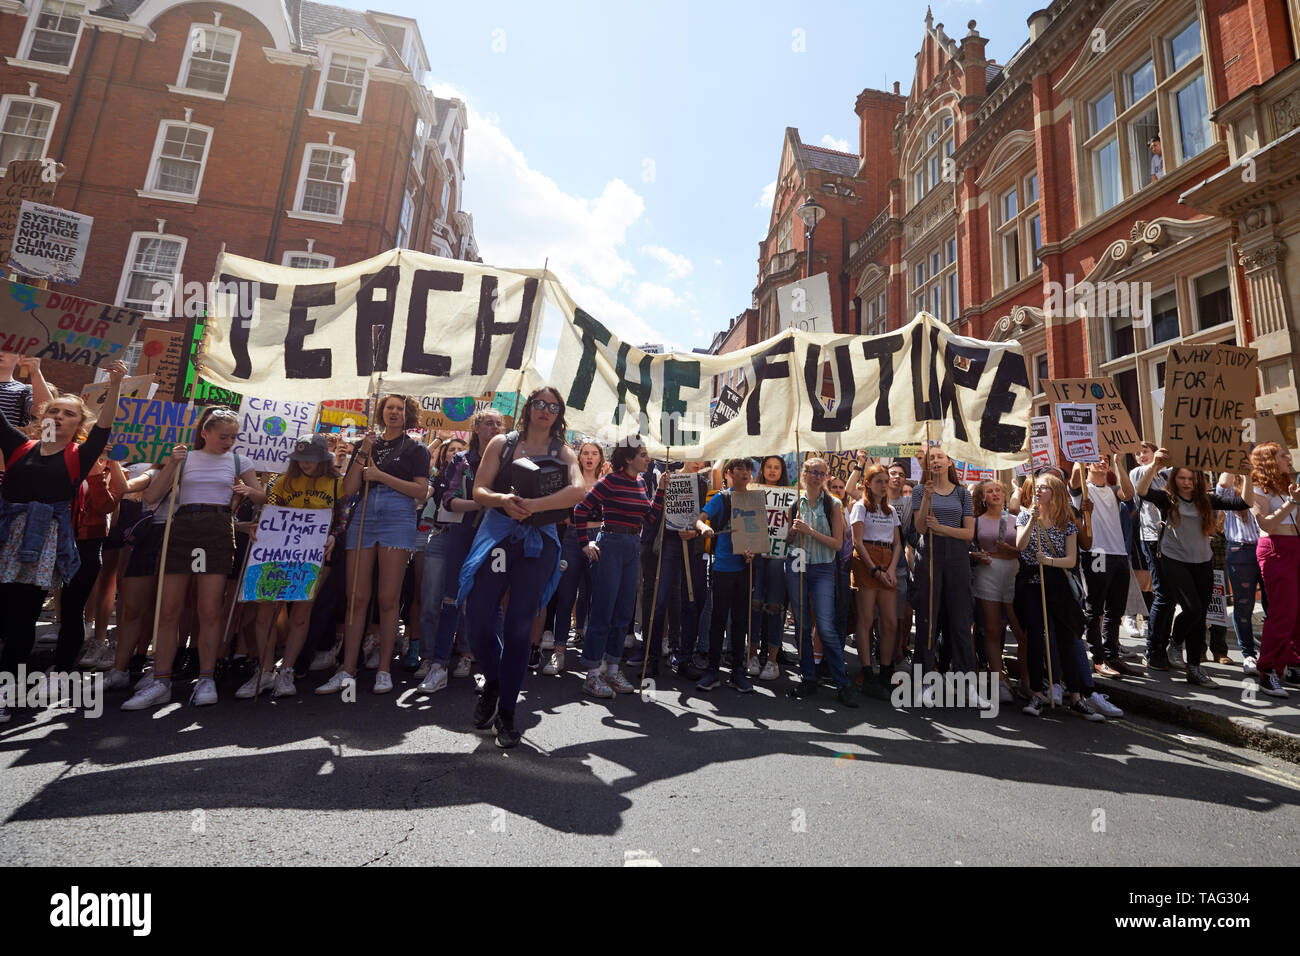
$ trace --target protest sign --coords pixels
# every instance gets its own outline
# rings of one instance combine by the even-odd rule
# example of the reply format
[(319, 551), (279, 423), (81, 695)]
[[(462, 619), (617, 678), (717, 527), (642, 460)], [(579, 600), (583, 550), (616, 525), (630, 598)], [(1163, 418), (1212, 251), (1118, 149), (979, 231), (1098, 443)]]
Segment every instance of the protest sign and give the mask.
[(184, 338), (181, 333), (155, 328), (148, 328), (143, 331), (140, 357), (135, 372), (152, 376), (158, 385), (158, 390), (162, 397), (172, 399), (176, 394), (182, 363)]
[[(1018, 342), (985, 342), (956, 335), (934, 317), (922, 312), (907, 327), (881, 335), (816, 334), (789, 330), (746, 349), (715, 356), (696, 353), (645, 354), (620, 341), (610, 330), (572, 303), (563, 289), (551, 284), (548, 292), (566, 312), (551, 380), (567, 401), (566, 419), (572, 427), (612, 443), (633, 432), (644, 436), (652, 456), (663, 457), (667, 445), (676, 457), (714, 460), (767, 454), (778, 449), (845, 449), (916, 441), (928, 419), (950, 455), (990, 466), (1009, 469), (1027, 457), (1030, 394), (1024, 357)], [(709, 405), (714, 377), (741, 370), (753, 384), (736, 417), (710, 428)], [(822, 367), (828, 361), (837, 368), (838, 393), (832, 413), (822, 404)]]
[(770, 549), (770, 541), (767, 528), (767, 518), (766, 497), (763, 491), (750, 490), (745, 492), (733, 492), (730, 523), (732, 538), (732, 551), (739, 556), (751, 552), (757, 555), (767, 555)]
[(736, 417), (739, 412), (743, 397), (739, 391), (730, 385), (725, 385), (720, 393), (716, 403), (712, 410), (710, 418), (710, 427), (716, 427)]
[[(205, 326), (203, 354), (204, 377), (225, 388), (295, 400), (318, 400), (323, 386), (342, 396), (366, 395), (372, 372), (383, 372), (386, 388), (397, 393), (454, 397), (521, 388), (523, 369), (534, 362), (543, 296), (540, 270), (510, 270), (396, 249), (354, 264), (330, 269), (295, 269), (224, 253), (218, 260), (216, 289)], [(380, 328), (376, 355), (372, 350), (372, 332)]]
[(190, 414), (186, 416), (186, 405), (157, 399), (121, 398), (118, 404), (118, 413), (107, 448), (108, 458), (126, 464), (141, 462), (158, 463), (171, 453), (174, 444), (190, 444), (193, 439), (194, 425), (202, 409), (195, 406), (189, 409)]
[(1067, 461), (1087, 463), (1102, 460), (1100, 453), (1097, 420), (1097, 406), (1092, 404), (1059, 403), (1054, 406), (1062, 450)]
[(770, 545), (767, 555), (774, 558), (784, 558), (786, 554), (785, 543), (788, 537), (790, 522), (790, 511), (799, 498), (799, 490), (794, 487), (788, 487), (761, 485), (751, 485), (750, 490), (764, 492), (767, 517), (767, 528), (770, 541)]
[(830, 333), (834, 332), (831, 299), (828, 275), (823, 271), (788, 284), (777, 289), (779, 324), (781, 330), (792, 328), (807, 332)]
[(143, 317), (141, 312), (117, 307), (62, 293), (13, 282), (5, 282), (0, 297), (0, 350), (86, 367), (99, 367), (122, 357)]
[(1045, 390), (1054, 407), (1058, 403), (1091, 403), (1097, 406), (1098, 437), (1102, 455), (1108, 457), (1117, 453), (1139, 453), (1141, 437), (1113, 381), (1106, 378), (1049, 379), (1045, 384)]
[(22, 204), (26, 200), (47, 204), (53, 201), (60, 166), (51, 162), (39, 160), (12, 160), (8, 162), (5, 175), (0, 181), (0, 265), (7, 263)]
[(846, 482), (856, 467), (856, 453), (850, 452), (820, 452), (815, 456), (822, 458), (827, 464), (827, 479), (837, 477)]
[(266, 505), (261, 514), (255, 539), (251, 544), (246, 568), (240, 585), (239, 596), (240, 601), (299, 601), (312, 599), (324, 560), (324, 552), (332, 515), (331, 509), (301, 509)]
[(700, 479), (698, 474), (677, 473), (669, 477), (664, 501), (665, 531), (694, 530), (703, 506), (700, 494)]
[(1036, 416), (1030, 419), (1030, 438), (1032, 467), (1036, 471), (1045, 467), (1055, 467), (1057, 463), (1055, 443), (1051, 433), (1051, 421), (1049, 416)]
[(182, 350), (185, 360), (184, 378), (178, 383), (177, 401), (188, 402), (192, 393), (195, 404), (204, 405), (220, 404), (235, 409), (239, 408), (243, 398), (241, 394), (219, 386), (198, 376), (197, 369), (199, 355), (205, 328), (205, 319), (201, 316), (192, 320), (188, 328)]
[(1249, 472), (1249, 443), (1243, 440), (1244, 421), (1255, 414), (1257, 349), (1226, 345), (1171, 346), (1167, 353), (1164, 420), (1161, 445), (1169, 450), (1173, 465), (1208, 471), (1240, 474)]
[(492, 406), (508, 418), (514, 416), (518, 403), (522, 402), (525, 397), (514, 391), (493, 392)]
[(1255, 414), (1256, 431), (1254, 444), (1258, 445), (1267, 442), (1275, 442), (1284, 448), (1288, 448), (1289, 444), (1286, 439), (1279, 423), (1271, 410), (1267, 409), (1257, 408)]
[(277, 400), (245, 396), (239, 410), (239, 432), (233, 450), (247, 466), (259, 471), (282, 473), (288, 470), (288, 458), (299, 438), (310, 435), (316, 416), (316, 403)]
[[(119, 398), (131, 398), (148, 399), (152, 397), (151, 393), (155, 384), (150, 375), (141, 375), (122, 379)], [(103, 381), (93, 383), (84, 387), (81, 392), (81, 398), (93, 415), (97, 416), (107, 398), (110, 383), (107, 378)]]
[(423, 395), (420, 399), (421, 410), (420, 417), (422, 426), (430, 430), (468, 430), (474, 416), (490, 407), (501, 411), (502, 404), (510, 406), (502, 411), (506, 432), (513, 428), (514, 393), (500, 393), (508, 398), (498, 399), (497, 393), (490, 392), (477, 397), (442, 398), (432, 395)]
[(1213, 587), (1205, 618), (1209, 625), (1229, 626), (1226, 610), (1226, 591), (1225, 572), (1220, 570), (1213, 570)]
[(70, 284), (79, 283), (93, 223), (92, 217), (25, 199), (21, 204), (8, 263), (9, 270), (25, 276)]
[(368, 422), (367, 399), (350, 399), (348, 400), (327, 400), (320, 403), (320, 415), (319, 424), (323, 431), (327, 426), (346, 431), (350, 428), (364, 429)]
[(960, 481), (964, 483), (971, 482), (977, 482), (995, 479), (996, 475), (995, 471), (975, 464), (954, 461), (954, 466), (958, 473)]

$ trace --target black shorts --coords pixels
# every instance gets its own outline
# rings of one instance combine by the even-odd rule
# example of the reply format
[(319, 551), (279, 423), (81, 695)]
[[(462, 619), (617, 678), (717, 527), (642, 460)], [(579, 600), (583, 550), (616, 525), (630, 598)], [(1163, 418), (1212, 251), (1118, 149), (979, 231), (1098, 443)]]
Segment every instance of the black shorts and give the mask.
[[(174, 515), (167, 545), (165, 574), (208, 573), (231, 577), (235, 559), (234, 520), (229, 510), (189, 512)], [(195, 571), (196, 564), (201, 558), (202, 571)]]
[(123, 574), (124, 578), (156, 576), (158, 572), (158, 560), (163, 532), (163, 525), (150, 522), (139, 527), (133, 537), (133, 541), (128, 547), (128, 557)]
[(112, 524), (103, 546), (105, 551), (117, 550), (126, 547), (125, 534), (135, 523), (139, 521), (143, 513), (143, 504), (138, 500), (124, 499), (120, 503), (116, 520)]

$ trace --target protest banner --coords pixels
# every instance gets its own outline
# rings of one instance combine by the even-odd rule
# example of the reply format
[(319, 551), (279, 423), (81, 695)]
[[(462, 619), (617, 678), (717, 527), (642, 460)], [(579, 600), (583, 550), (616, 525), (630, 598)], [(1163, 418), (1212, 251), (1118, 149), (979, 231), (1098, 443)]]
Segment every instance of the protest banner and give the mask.
[(829, 279), (827, 273), (820, 272), (788, 284), (777, 289), (779, 329), (793, 328), (805, 332), (830, 333), (834, 331)]
[(245, 396), (239, 408), (239, 432), (233, 450), (248, 466), (260, 471), (283, 473), (288, 469), (289, 456), (299, 439), (310, 435), (316, 417), (316, 403), (278, 400)]
[(1254, 444), (1258, 445), (1267, 442), (1275, 442), (1284, 448), (1288, 448), (1289, 444), (1276, 417), (1270, 409), (1257, 408), (1255, 414), (1255, 423), (1256, 427)]
[(856, 466), (856, 452), (819, 452), (814, 455), (823, 459), (827, 466), (827, 480), (837, 477), (846, 482)]
[(198, 376), (197, 366), (205, 328), (205, 318), (200, 316), (191, 320), (182, 349), (185, 360), (184, 377), (178, 382), (177, 401), (188, 402), (192, 396), (197, 405), (224, 405), (237, 411), (243, 398), (241, 394), (219, 386)]
[(1049, 416), (1035, 416), (1030, 419), (1030, 433), (1031, 463), (1035, 471), (1045, 467), (1057, 467), (1056, 448), (1051, 431), (1051, 420)]
[(107, 448), (108, 458), (123, 464), (142, 462), (160, 463), (171, 451), (174, 445), (192, 443), (194, 426), (201, 411), (199, 407), (189, 407), (185, 405), (158, 399), (119, 398), (118, 413)]
[(1213, 586), (1205, 617), (1207, 624), (1227, 627), (1229, 623), (1226, 610), (1226, 597), (1227, 593), (1225, 577), (1225, 572), (1221, 570), (1213, 570)]
[[(217, 285), (204, 331), (203, 376), (221, 387), (294, 400), (319, 400), (323, 385), (344, 398), (366, 394), (372, 372), (383, 372), (386, 388), (397, 393), (451, 397), (483, 394), (493, 389), (520, 390), (524, 368), (533, 364), (540, 325), (542, 271), (502, 269), (396, 249), (354, 264), (330, 269), (295, 269), (223, 253), (217, 263)], [(376, 349), (372, 349), (371, 329), (380, 329)]]
[[(572, 303), (563, 289), (551, 283), (547, 295), (566, 312), (551, 380), (567, 402), (566, 420), (577, 429), (611, 443), (636, 432), (644, 437), (653, 457), (665, 457), (665, 446), (673, 448), (673, 457), (714, 460), (767, 454), (777, 449), (849, 450), (870, 445), (914, 442), (931, 420), (951, 456), (1009, 470), (1027, 456), (1030, 397), (1026, 367), (1019, 342), (983, 342), (955, 335), (942, 323), (923, 312), (903, 329), (876, 336), (806, 333), (790, 330), (742, 350), (721, 355), (684, 354), (648, 355), (619, 340), (610, 330)], [(709, 408), (713, 379), (739, 369), (753, 384), (735, 418), (710, 428)], [(837, 369), (839, 391), (833, 413), (821, 402), (822, 365), (829, 360)]]
[(1249, 443), (1243, 439), (1244, 422), (1255, 414), (1257, 349), (1226, 345), (1170, 346), (1167, 353), (1164, 420), (1161, 445), (1169, 451), (1173, 465), (1208, 471), (1240, 474), (1249, 472)]
[(700, 494), (700, 480), (697, 474), (676, 473), (670, 476), (665, 494), (664, 509), (666, 531), (694, 530), (703, 506)]
[(720, 393), (716, 403), (711, 410), (710, 421), (710, 427), (716, 427), (736, 417), (739, 412), (743, 398), (740, 392), (730, 385), (725, 385)]
[(5, 175), (0, 181), (0, 266), (7, 262), (15, 234), (22, 203), (26, 200), (47, 204), (53, 201), (60, 165), (38, 160), (11, 160), (7, 165)]
[(25, 199), (21, 204), (7, 268), (23, 276), (70, 284), (79, 283), (93, 223), (92, 217)]
[(147, 327), (143, 332), (140, 358), (135, 369), (136, 373), (150, 375), (157, 382), (158, 390), (162, 397), (173, 399), (176, 393), (182, 364), (184, 338), (182, 333)]
[[(127, 398), (150, 399), (155, 385), (153, 378), (147, 374), (124, 378), (121, 383), (119, 398)], [(96, 417), (106, 401), (110, 383), (106, 376), (103, 381), (88, 384), (81, 391), (82, 400)]]
[(1060, 442), (1066, 460), (1072, 462), (1090, 463), (1102, 460), (1099, 444), (1097, 417), (1097, 406), (1092, 404), (1059, 403), (1054, 406)]
[(788, 537), (790, 524), (790, 511), (798, 500), (799, 492), (798, 488), (766, 485), (751, 485), (749, 490), (764, 492), (767, 517), (767, 528), (770, 541), (770, 546), (766, 556), (783, 559), (786, 555), (785, 543)]
[(1107, 457), (1117, 453), (1139, 453), (1141, 437), (1113, 381), (1107, 378), (1048, 379), (1045, 383), (1045, 391), (1054, 406), (1059, 403), (1091, 403), (1097, 406), (1098, 436), (1102, 454)]
[(750, 490), (743, 492), (733, 492), (730, 522), (733, 554), (742, 555), (750, 551), (756, 555), (767, 555), (770, 550), (770, 540), (768, 532), (766, 497), (764, 491)]
[(349, 399), (347, 400), (327, 400), (320, 403), (320, 414), (319, 425), (321, 429), (334, 428), (345, 432), (349, 429), (363, 429), (368, 421), (367, 408), (367, 401), (363, 399)]
[(9, 352), (86, 367), (99, 367), (122, 357), (143, 317), (142, 312), (117, 307), (62, 293), (13, 282), (5, 282), (0, 302), (0, 351)]
[(332, 509), (301, 509), (268, 505), (262, 510), (255, 539), (251, 544), (247, 563), (239, 590), (239, 600), (244, 601), (300, 601), (312, 599), (320, 576), (332, 513)]
[(962, 483), (992, 480), (996, 478), (995, 470), (974, 464), (954, 461), (954, 466)]

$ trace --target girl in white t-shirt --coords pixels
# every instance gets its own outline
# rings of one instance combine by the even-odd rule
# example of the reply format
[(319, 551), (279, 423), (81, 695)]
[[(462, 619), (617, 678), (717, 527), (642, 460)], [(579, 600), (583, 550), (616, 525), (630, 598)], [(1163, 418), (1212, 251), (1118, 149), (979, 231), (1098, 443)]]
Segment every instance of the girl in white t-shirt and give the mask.
[(881, 464), (873, 464), (865, 470), (862, 481), (862, 498), (853, 504), (850, 516), (854, 552), (852, 564), (853, 585), (856, 589), (859, 657), (863, 665), (863, 687), (868, 687), (866, 673), (870, 666), (869, 648), (873, 614), (879, 608), (876, 620), (879, 632), (880, 683), (887, 694), (890, 690), (897, 633), (897, 615), (895, 573), (902, 547), (898, 514), (888, 503), (889, 475)]
[[(1015, 584), (1019, 566), (1020, 549), (1017, 545), (1016, 519), (1004, 508), (1005, 492), (1000, 482), (989, 480), (978, 483), (972, 493), (976, 527), (972, 550), (974, 569), (972, 587), (983, 627), (985, 654), (991, 672), (1001, 674), (1003, 619), (1009, 624), (1017, 641), (1020, 666), (1020, 686), (1028, 692), (1026, 635), (1014, 612)], [(999, 693), (1003, 702), (1011, 701), (1009, 690), (1003, 685)]]

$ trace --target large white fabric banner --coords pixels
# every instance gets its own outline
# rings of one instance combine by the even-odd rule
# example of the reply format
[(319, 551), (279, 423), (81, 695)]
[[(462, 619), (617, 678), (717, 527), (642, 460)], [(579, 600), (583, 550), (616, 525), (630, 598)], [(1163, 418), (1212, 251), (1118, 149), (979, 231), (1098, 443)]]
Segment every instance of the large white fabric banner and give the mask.
[[(635, 432), (647, 439), (654, 456), (712, 460), (793, 451), (831, 451), (922, 440), (931, 421), (930, 439), (940, 441), (950, 457), (992, 468), (1011, 468), (1027, 459), (1031, 399), (1025, 362), (1018, 342), (985, 342), (953, 334), (941, 321), (923, 312), (902, 329), (871, 337), (790, 330), (743, 350), (718, 356), (691, 353), (647, 354), (618, 339), (610, 330), (576, 306), (559, 284), (548, 280), (547, 293), (569, 318), (562, 329), (551, 382), (566, 399), (568, 427), (610, 442)], [(709, 428), (713, 378), (741, 368), (753, 385), (735, 418)], [(837, 391), (830, 400), (822, 399), (823, 367), (830, 363)]]
[[(523, 370), (533, 364), (540, 327), (542, 270), (509, 270), (402, 250), (394, 250), (358, 263), (330, 269), (294, 269), (225, 253), (219, 258), (200, 361), (204, 378), (233, 391), (298, 401), (366, 396), (372, 371), (383, 373), (385, 391), (452, 398), (519, 388)], [(380, 327), (376, 362), (372, 363), (372, 331)]]

